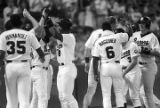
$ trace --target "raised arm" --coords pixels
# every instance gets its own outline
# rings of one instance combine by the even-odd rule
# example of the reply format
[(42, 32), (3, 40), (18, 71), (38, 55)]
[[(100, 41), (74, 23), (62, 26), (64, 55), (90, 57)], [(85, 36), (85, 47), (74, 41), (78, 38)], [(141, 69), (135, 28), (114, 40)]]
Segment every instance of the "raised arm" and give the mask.
[(39, 27), (39, 24), (33, 16), (31, 16), (31, 14), (26, 10), (28, 9), (24, 9), (23, 12), (23, 16), (29, 20), (32, 24), (34, 28), (35, 29)]

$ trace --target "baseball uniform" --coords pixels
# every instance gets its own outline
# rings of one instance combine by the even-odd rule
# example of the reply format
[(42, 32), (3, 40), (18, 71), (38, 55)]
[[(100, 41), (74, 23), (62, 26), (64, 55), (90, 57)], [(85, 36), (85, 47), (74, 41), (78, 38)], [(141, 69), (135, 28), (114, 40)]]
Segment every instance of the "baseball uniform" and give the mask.
[[(96, 91), (97, 85), (97, 81), (94, 80), (94, 75), (92, 69), (92, 67), (91, 66), (89, 67), (88, 78), (88, 87), (87, 92), (84, 97), (83, 104), (83, 108), (86, 108), (91, 104), (92, 98)], [(88, 40), (86, 41), (85, 46), (86, 48), (90, 48), (92, 53), (92, 49), (95, 43), (98, 39), (99, 38), (102, 36), (103, 31), (102, 29), (98, 29), (94, 31), (93, 31), (90, 36)], [(108, 30), (107, 33), (107, 35), (110, 35), (115, 34), (113, 32)], [(91, 58), (90, 64), (91, 65), (91, 64), (92, 60)]]
[(31, 82), (30, 75), (30, 62), (29, 62), (31, 58), (30, 57), (31, 48), (36, 49), (40, 48), (40, 45), (34, 34), (30, 33), (30, 32), (18, 29), (12, 29), (1, 34), (0, 39), (0, 50), (2, 50), (6, 52), (5, 61), (6, 59), (6, 71), (5, 75), (6, 85), (7, 105), (7, 107), (5, 108), (18, 108), (18, 104), (19, 106), (19, 108), (29, 108), (29, 104), (30, 80)]
[(125, 33), (121, 33), (105, 36), (107, 35), (105, 31), (104, 31), (101, 38), (98, 39), (95, 44), (92, 52), (92, 56), (95, 57), (99, 57), (100, 59), (101, 64), (100, 69), (100, 80), (102, 92), (103, 98), (103, 108), (112, 108), (111, 101), (111, 87), (113, 83), (113, 85), (116, 98), (116, 103), (117, 107), (123, 107), (124, 105), (124, 97), (122, 91), (122, 87), (121, 85), (123, 80), (122, 79), (122, 70), (120, 64), (121, 55), (122, 51), (122, 46), (121, 44), (128, 41), (128, 35)]
[(71, 33), (67, 33), (69, 34), (62, 34), (62, 41), (58, 40), (57, 41), (57, 45), (56, 50), (57, 58), (59, 65), (59, 69), (57, 77), (57, 85), (59, 94), (59, 98), (61, 103), (61, 107), (64, 108), (67, 106), (70, 108), (78, 108), (78, 104), (72, 93), (73, 93), (74, 87), (75, 77), (76, 79), (77, 73), (77, 69), (73, 61), (75, 58), (75, 47), (76, 43), (74, 35)]
[[(127, 93), (127, 92), (129, 88), (129, 94), (132, 101), (134, 107), (136, 107), (141, 106), (140, 97), (139, 99), (140, 95), (140, 91), (141, 77), (141, 71), (138, 65), (138, 63), (132, 70), (125, 75), (124, 86), (124, 90), (123, 92), (126, 97)], [(136, 43), (129, 41), (124, 45), (126, 46), (123, 46), (122, 55), (121, 61), (120, 62), (121, 66), (125, 68), (126, 66), (127, 68), (132, 61), (133, 56), (134, 57), (138, 57), (139, 55), (139, 49)]]
[[(153, 92), (153, 88), (155, 79), (155, 76), (157, 72), (157, 66), (155, 62), (155, 56), (143, 54), (141, 54), (139, 61), (139, 65), (141, 69), (142, 73), (142, 82), (144, 86), (145, 95), (144, 100), (144, 102), (146, 106), (146, 108), (154, 108)], [(133, 36), (132, 40), (136, 42), (139, 47), (142, 50), (146, 48), (154, 50), (159, 51), (159, 43), (157, 38), (154, 34), (150, 32), (148, 33), (143, 36), (142, 37), (141, 32), (137, 32), (133, 34)]]
[(40, 62), (39, 57), (39, 56), (35, 50), (32, 50), (32, 53), (33, 57), (31, 63), (31, 68), (32, 66), (31, 73), (31, 78), (33, 83), (32, 96), (31, 105), (30, 103), (30, 108), (47, 108), (48, 104), (48, 101), (50, 97), (50, 93), (51, 89), (52, 81), (53, 70), (51, 65), (49, 64), (50, 60), (51, 58), (52, 60), (52, 56), (51, 51), (48, 45), (49, 44), (43, 43), (45, 42), (41, 39), (40, 41), (41, 47), (44, 52), (45, 56), (45, 62), (43, 63)]

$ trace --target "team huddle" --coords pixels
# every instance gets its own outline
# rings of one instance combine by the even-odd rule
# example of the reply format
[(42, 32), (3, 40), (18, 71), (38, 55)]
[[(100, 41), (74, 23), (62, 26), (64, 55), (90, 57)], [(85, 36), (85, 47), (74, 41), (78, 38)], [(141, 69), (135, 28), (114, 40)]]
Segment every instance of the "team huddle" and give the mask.
[[(0, 35), (0, 66), (5, 65), (5, 75), (4, 73), (6, 88), (7, 105), (6, 108), (47, 108), (51, 90), (52, 84), (53, 69), (49, 61), (54, 57), (51, 50), (56, 47), (56, 56), (59, 67), (57, 78), (57, 84), (59, 99), (61, 104), (61, 108), (79, 108), (77, 101), (73, 95), (74, 86), (77, 73), (77, 69), (74, 63), (75, 48), (76, 44), (75, 37), (70, 31), (72, 24), (70, 20), (66, 18), (59, 19), (54, 17), (50, 17), (47, 12), (47, 9), (43, 9), (41, 20), (38, 23), (31, 15), (26, 9), (23, 12), (23, 16), (29, 20), (34, 27), (29, 31), (21, 29), (22, 23), (18, 15), (12, 15), (10, 19), (11, 29), (4, 32)], [(127, 108), (127, 101), (126, 96), (128, 92), (134, 108), (141, 108), (143, 105), (147, 108), (156, 108), (155, 106), (160, 104), (160, 102), (157, 97), (153, 93), (153, 86), (157, 70), (157, 66), (155, 62), (155, 57), (160, 57), (160, 46), (157, 38), (150, 30), (150, 26), (151, 22), (149, 17), (142, 17), (139, 21), (139, 30), (133, 31), (131, 25), (122, 26), (116, 17), (111, 16), (111, 17), (106, 18), (101, 28), (92, 32), (85, 45), (85, 69), (88, 74), (88, 88), (83, 100), (83, 108), (89, 108), (91, 104), (92, 98), (95, 93), (98, 82), (100, 82), (101, 86), (103, 102), (103, 108), (112, 108), (111, 99), (111, 88), (113, 84), (115, 96), (115, 101), (118, 108)]]
[[(85, 45), (86, 49), (85, 50), (85, 59), (86, 63), (85, 65), (85, 69), (88, 73), (88, 88), (83, 100), (83, 108), (88, 108), (91, 104), (92, 98), (95, 93), (98, 81), (101, 85), (103, 101), (103, 108), (112, 108), (111, 99), (111, 90), (112, 84), (114, 89), (116, 106), (119, 108), (127, 108), (127, 101), (126, 96), (128, 92), (134, 108), (139, 108), (143, 107), (150, 108), (154, 108), (158, 107), (160, 101), (158, 99), (153, 93), (153, 88), (155, 77), (157, 70), (157, 66), (155, 62), (155, 57), (159, 57), (159, 53), (160, 49), (158, 40), (156, 36), (150, 31), (150, 27), (151, 21), (149, 17), (141, 17), (138, 23), (139, 25), (139, 30), (133, 32), (132, 26), (126, 23), (125, 27), (114, 17), (110, 17), (102, 24), (102, 28), (94, 31), (92, 33)], [(87, 69), (89, 65), (89, 71)]]

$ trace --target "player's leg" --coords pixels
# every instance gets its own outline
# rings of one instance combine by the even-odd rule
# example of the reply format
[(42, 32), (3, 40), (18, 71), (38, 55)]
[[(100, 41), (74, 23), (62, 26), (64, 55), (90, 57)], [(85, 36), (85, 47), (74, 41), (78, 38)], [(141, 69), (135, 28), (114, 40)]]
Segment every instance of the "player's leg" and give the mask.
[(157, 67), (155, 63), (151, 63), (153, 64), (149, 64), (145, 67), (140, 68), (142, 69), (142, 82), (144, 86), (145, 96), (145, 100), (144, 101), (146, 108), (155, 108), (155, 106), (153, 98), (153, 89), (155, 78), (156, 73), (157, 71)]
[(111, 92), (112, 82), (112, 78), (110, 77), (101, 75), (100, 80), (102, 93), (103, 101), (103, 108), (112, 108), (111, 99)]
[(36, 67), (32, 69), (32, 73), (37, 73), (36, 77), (34, 78), (36, 79), (34, 83), (35, 84), (35, 88), (38, 96), (38, 108), (47, 108), (48, 103), (48, 99), (47, 86), (47, 70), (44, 69), (40, 67)]
[(113, 71), (112, 74), (113, 85), (115, 94), (116, 102), (117, 107), (119, 108), (123, 108), (124, 106), (124, 102), (125, 104), (124, 99), (125, 101), (123, 93), (123, 89), (122, 82), (123, 84), (122, 71), (121, 67), (117, 62), (116, 64), (112, 64), (113, 67), (112, 70)]
[(129, 83), (129, 92), (132, 103), (134, 108), (140, 108), (141, 107), (140, 94), (140, 89), (141, 79), (141, 75), (140, 71), (136, 70), (138, 71), (133, 73), (128, 74), (127, 80), (128, 78), (129, 82), (128, 85)]
[[(140, 92), (141, 101), (144, 105), (145, 98), (145, 94), (143, 85), (141, 85)], [(153, 99), (156, 107), (155, 108), (160, 106), (160, 100), (155, 96), (157, 95), (153, 94)]]
[(124, 78), (123, 83), (122, 87), (123, 85), (123, 89), (124, 101), (124, 108), (127, 108), (127, 95), (129, 88), (127, 83), (125, 79)]
[(18, 103), (17, 90), (17, 86), (16, 88), (17, 82), (17, 73), (12, 70), (15, 69), (15, 64), (11, 63), (9, 64), (7, 64), (6, 67), (5, 82), (6, 86), (6, 90), (7, 104), (6, 108), (18, 108)]
[(83, 108), (88, 108), (89, 105), (90, 107), (92, 100), (92, 99), (96, 91), (97, 85), (97, 83), (94, 79), (94, 75), (90, 73), (92, 72), (89, 70), (88, 79), (88, 86), (87, 91), (84, 97), (83, 102)]
[(53, 73), (54, 71), (51, 65), (50, 64), (49, 69), (47, 75), (47, 86), (48, 100), (50, 99), (50, 98), (52, 86)]
[(32, 97), (31, 101), (30, 106), (29, 108), (38, 108), (38, 97), (37, 93), (34, 82), (33, 81), (32, 93)]
[(18, 94), (19, 104), (19, 108), (29, 108), (30, 91), (31, 84), (30, 69), (30, 64), (28, 63), (21, 63), (21, 66), (18, 70), (18, 71), (20, 74), (20, 75), (17, 81)]
[(77, 71), (75, 66), (68, 66), (70, 67), (64, 66), (60, 66), (57, 78), (57, 86), (59, 94), (59, 98), (61, 102), (61, 107), (64, 108), (78, 108), (78, 104), (74, 96), (73, 95), (74, 84), (77, 73), (76, 71)]

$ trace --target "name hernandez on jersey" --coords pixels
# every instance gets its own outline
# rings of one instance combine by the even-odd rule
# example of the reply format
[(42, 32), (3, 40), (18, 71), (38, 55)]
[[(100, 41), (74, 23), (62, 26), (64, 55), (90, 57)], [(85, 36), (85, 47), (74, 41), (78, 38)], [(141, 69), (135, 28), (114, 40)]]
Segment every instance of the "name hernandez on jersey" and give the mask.
[[(141, 55), (139, 53), (139, 49), (136, 43), (130, 41), (125, 45), (125, 49), (124, 47), (122, 51), (122, 56), (120, 61), (120, 65), (123, 67), (128, 67), (131, 62), (132, 62), (132, 58)], [(138, 67), (139, 69), (138, 64), (130, 71), (135, 72), (136, 72), (136, 71)]]
[[(137, 44), (140, 49), (141, 50), (142, 50), (147, 47), (148, 48), (152, 50), (158, 50), (159, 52), (160, 47), (159, 46), (159, 42), (156, 36), (152, 33), (146, 34), (145, 36), (141, 36), (141, 32), (137, 32), (133, 34), (132, 41), (134, 41), (136, 44), (137, 42)], [(155, 57), (151, 55), (149, 55), (141, 54), (139, 61), (142, 62), (146, 63), (150, 62), (154, 62), (155, 61)]]
[(40, 47), (40, 45), (35, 36), (33, 33), (23, 30), (17, 29), (11, 29), (13, 30), (9, 30), (2, 33), (0, 37), (0, 49), (6, 51), (6, 60), (16, 60), (14, 61), (23, 60), (29, 60), (31, 59), (30, 55), (31, 49), (32, 48), (36, 49)]
[(122, 45), (120, 45), (124, 42), (127, 42), (128, 41), (128, 37), (127, 33), (120, 33), (106, 36), (105, 31), (101, 38), (99, 38), (96, 42), (94, 47), (93, 50), (92, 56), (99, 57), (101, 58), (101, 62), (105, 62), (120, 61), (121, 57)]
[(57, 40), (57, 45), (56, 49), (57, 59), (59, 63), (69, 64), (73, 62), (72, 61), (76, 60), (75, 59), (75, 55), (74, 51), (75, 53), (75, 49), (76, 41), (74, 35), (71, 33), (67, 34), (62, 34), (63, 40), (63, 42), (62, 42), (59, 40)]

